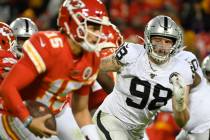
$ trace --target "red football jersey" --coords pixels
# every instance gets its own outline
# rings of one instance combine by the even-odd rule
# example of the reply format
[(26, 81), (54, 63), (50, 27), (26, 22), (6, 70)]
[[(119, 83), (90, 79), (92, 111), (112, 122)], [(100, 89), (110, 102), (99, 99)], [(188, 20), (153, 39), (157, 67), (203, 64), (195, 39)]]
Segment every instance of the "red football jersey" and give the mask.
[[(23, 100), (31, 99), (40, 101), (45, 104), (49, 106), (53, 111), (58, 111), (61, 106), (62, 106), (66, 96), (68, 93), (75, 92), (78, 94), (84, 95), (88, 94), (90, 86), (97, 76), (100, 61), (100, 57), (98, 53), (94, 52), (88, 52), (84, 51), (81, 57), (77, 58), (73, 55), (71, 48), (65, 35), (61, 34), (60, 32), (50, 31), (46, 31), (44, 32), (40, 32), (32, 36), (29, 40), (24, 43), (23, 47), (24, 51), (24, 55), (13, 68), (7, 78), (6, 78), (3, 86), (5, 90), (3, 94), (7, 98), (15, 102), (19, 104), (20, 108), (24, 108), (20, 103), (21, 99), (17, 96), (17, 91), (11, 89), (15, 89), (8, 85), (12, 83), (12, 86), (19, 90), (19, 92)], [(21, 111), (17, 106), (7, 103), (7, 107), (20, 118), (23, 120), (28, 114), (25, 108)], [(14, 97), (9, 97), (12, 93)], [(11, 90), (7, 90), (6, 88), (10, 88)]]

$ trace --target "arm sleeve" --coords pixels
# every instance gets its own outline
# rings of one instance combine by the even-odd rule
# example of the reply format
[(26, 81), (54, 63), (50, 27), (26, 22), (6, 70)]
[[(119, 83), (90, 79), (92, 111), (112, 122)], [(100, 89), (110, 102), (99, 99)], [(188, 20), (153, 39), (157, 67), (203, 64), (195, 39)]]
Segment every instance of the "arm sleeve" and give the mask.
[(35, 47), (34, 47), (32, 43), (28, 40), (24, 45), (23, 48), (25, 52), (28, 56), (35, 67), (38, 73), (42, 73), (46, 70), (46, 66), (42, 58)]
[(5, 103), (6, 107), (10, 113), (11, 112), (14, 115), (18, 117), (21, 121), (24, 121), (29, 115), (29, 113), (27, 109), (23, 103), (22, 99), (20, 95), (19, 90), (25, 87), (31, 83), (36, 77), (38, 74), (34, 66), (31, 62), (29, 57), (26, 55), (24, 55), (12, 69), (8, 74), (1, 85), (0, 90), (0, 96), (2, 96)]
[[(49, 42), (49, 38), (48, 38), (42, 34), (44, 33), (40, 33), (33, 35), (30, 39), (25, 42), (23, 46), (23, 51), (24, 49), (25, 54), (27, 54), (31, 61), (34, 66), (39, 74), (44, 73), (46, 70), (48, 66), (48, 69), (51, 64), (52, 66), (53, 60), (49, 58), (54, 57), (50, 55), (50, 53), (52, 48)], [(42, 46), (44, 43), (44, 47)]]

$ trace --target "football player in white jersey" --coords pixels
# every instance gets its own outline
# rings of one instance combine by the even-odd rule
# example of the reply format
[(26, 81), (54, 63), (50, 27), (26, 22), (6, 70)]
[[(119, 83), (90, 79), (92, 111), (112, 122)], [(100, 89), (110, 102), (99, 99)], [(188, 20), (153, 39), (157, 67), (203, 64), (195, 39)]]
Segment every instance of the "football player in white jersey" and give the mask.
[[(190, 118), (184, 128), (181, 132), (177, 137), (176, 139), (179, 140), (209, 140), (210, 119), (210, 115), (208, 106), (210, 106), (209, 99), (210, 101), (210, 97), (209, 93), (210, 87), (205, 77), (203, 77), (207, 75), (209, 60), (208, 56), (206, 57), (202, 63), (202, 67), (204, 74), (203, 76), (203, 74), (200, 66), (198, 61), (196, 57), (193, 53), (186, 51), (180, 51), (175, 57), (186, 61), (192, 65), (192, 69), (194, 69), (195, 73), (194, 83), (193, 84), (190, 91), (189, 98), (189, 106)], [(171, 101), (169, 101), (166, 106), (162, 107), (161, 110), (166, 111), (172, 111), (172, 108)]]
[(101, 68), (105, 71), (117, 71), (116, 83), (112, 93), (108, 95), (102, 104), (96, 112), (93, 118), (99, 129), (101, 137), (101, 139), (112, 140), (138, 140), (143, 138), (143, 133), (145, 128), (152, 120), (152, 119), (161, 106), (166, 105), (168, 100), (172, 97), (173, 101), (173, 109), (175, 118), (178, 124), (182, 127), (185, 125), (189, 118), (188, 105), (188, 95), (190, 86), (193, 82), (193, 78), (194, 74), (190, 66), (190, 64), (183, 60), (177, 58), (173, 56), (183, 49), (183, 38), (182, 31), (170, 17), (166, 16), (157, 16), (149, 21), (144, 32), (145, 46), (131, 43), (124, 43), (113, 56), (102, 59)]
[[(210, 91), (210, 86), (208, 86), (207, 81), (204, 76), (198, 61), (196, 57), (193, 53), (186, 51), (180, 51), (175, 57), (186, 61), (191, 64), (192, 68), (195, 72), (195, 76), (193, 84), (190, 91), (189, 98), (189, 108), (190, 118), (189, 120), (180, 133), (177, 137), (176, 140), (209, 140), (210, 119), (210, 115), (208, 106), (210, 106), (209, 99), (210, 101), (209, 89)], [(172, 111), (172, 108), (171, 101), (172, 100), (168, 101), (167, 105), (161, 108), (162, 111)]]
[[(209, 99), (210, 101), (210, 97), (209, 90), (210, 92), (210, 87), (208, 84), (207, 80), (209, 80), (208, 75), (208, 68), (210, 65), (209, 60), (209, 56), (208, 56), (203, 60), (202, 65), (202, 69), (201, 68), (195, 55), (191, 53), (186, 51), (182, 51), (175, 56), (178, 57), (191, 63), (196, 73), (196, 75), (200, 75), (200, 80), (197, 78), (195, 78), (194, 86), (191, 89), (189, 99), (189, 108), (190, 116), (191, 116), (188, 122), (184, 128), (176, 139), (179, 140), (185, 140), (183, 139), (192, 140), (209, 140), (210, 136), (210, 131), (209, 133), (210, 127), (210, 115), (209, 108), (210, 104)], [(202, 72), (202, 71), (203, 68), (204, 76)]]
[[(208, 68), (210, 65), (209, 60), (209, 56), (208, 56), (203, 60), (202, 64), (203, 74), (201, 68), (198, 61), (196, 57), (193, 53), (185, 51), (182, 51), (175, 56), (178, 58), (184, 60), (192, 64), (192, 69), (194, 69), (195, 73), (195, 77), (193, 86), (191, 88), (189, 99), (189, 108), (190, 116), (191, 116), (188, 122), (185, 126), (184, 128), (176, 139), (179, 140), (187, 139), (198, 140), (207, 140), (209, 139), (210, 119), (210, 111), (208, 107), (206, 106), (210, 106), (209, 99), (210, 101), (210, 97), (209, 93), (210, 87), (207, 82), (208, 78)], [(167, 105), (161, 108), (162, 111), (172, 111), (172, 107), (171, 102), (170, 100)]]

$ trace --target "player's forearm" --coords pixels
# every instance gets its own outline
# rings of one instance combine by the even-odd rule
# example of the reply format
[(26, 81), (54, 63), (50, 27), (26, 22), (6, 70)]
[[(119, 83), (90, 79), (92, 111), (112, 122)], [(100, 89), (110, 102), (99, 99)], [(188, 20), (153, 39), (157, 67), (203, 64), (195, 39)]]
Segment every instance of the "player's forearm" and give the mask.
[(97, 78), (97, 80), (98, 82), (106, 93), (109, 94), (111, 93), (114, 87), (114, 81), (112, 77), (106, 72), (101, 72), (100, 70)]
[(188, 121), (190, 117), (188, 108), (186, 107), (185, 109), (181, 111), (177, 110), (174, 108), (173, 107), (174, 117), (176, 122), (179, 126), (180, 127), (184, 127)]
[(91, 124), (92, 124), (92, 119), (88, 109), (83, 109), (85, 110), (77, 111), (78, 112), (73, 111), (73, 112), (75, 119), (77, 122), (80, 128), (86, 125)]
[(10, 112), (14, 115), (18, 117), (20, 120), (24, 122), (28, 117), (29, 115), (29, 113), (27, 109), (23, 103), (23, 102), (19, 94), (15, 89), (11, 87), (7, 87), (7, 86), (3, 84), (0, 89), (0, 95), (3, 99), (6, 106), (8, 110), (8, 112)]
[(180, 127), (184, 127), (187, 122), (189, 119), (188, 103), (189, 101), (189, 92), (190, 88), (189, 85), (186, 85), (184, 80), (181, 75), (177, 74), (179, 73), (173, 73), (175, 74), (171, 76), (170, 79), (169, 79), (173, 86), (173, 92), (172, 103), (174, 115), (174, 117), (177, 123)]
[(172, 103), (174, 115), (174, 117), (177, 123), (180, 127), (184, 127), (187, 122), (189, 119), (190, 118), (188, 106), (188, 97), (187, 95), (189, 94), (185, 93), (185, 95), (183, 99), (184, 100), (181, 100), (177, 101), (177, 98), (174, 96), (172, 99)]
[(82, 95), (78, 93), (87, 92), (88, 92), (90, 87), (89, 86), (85, 86), (78, 91), (72, 94), (72, 101), (71, 103), (72, 111), (76, 121), (77, 121), (78, 125), (81, 129), (82, 132), (87, 139), (94, 140), (100, 140), (99, 137), (97, 130), (97, 128), (95, 124), (93, 124), (91, 116), (88, 109), (88, 96), (80, 96)]
[(109, 56), (102, 59), (100, 65), (100, 70), (104, 72), (112, 71), (115, 72), (119, 71), (119, 70), (121, 66), (117, 60), (116, 59), (114, 55), (110, 56)]
[(89, 109), (84, 109), (86, 110), (83, 110), (79, 112), (74, 112), (74, 116), (78, 124), (81, 129), (81, 131), (86, 138), (86, 139), (95, 140), (100, 140), (99, 135), (97, 130), (97, 126), (96, 125), (92, 123), (92, 119), (90, 114), (88, 110)]

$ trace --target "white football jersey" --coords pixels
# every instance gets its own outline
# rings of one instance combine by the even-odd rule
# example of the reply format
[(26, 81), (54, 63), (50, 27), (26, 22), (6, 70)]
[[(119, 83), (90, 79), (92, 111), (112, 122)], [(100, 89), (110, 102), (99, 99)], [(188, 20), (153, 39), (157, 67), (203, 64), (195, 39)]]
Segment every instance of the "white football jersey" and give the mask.
[(184, 60), (192, 64), (193, 68), (196, 72), (201, 78), (201, 81), (199, 85), (191, 89), (190, 94), (189, 106), (190, 112), (190, 119), (185, 127), (186, 132), (187, 131), (189, 131), (192, 133), (202, 133), (209, 129), (210, 129), (210, 112), (209, 108), (210, 104), (210, 95), (209, 90), (210, 92), (210, 86), (205, 78), (202, 72), (202, 70), (198, 61), (196, 57), (193, 53), (186, 51), (182, 51), (176, 55), (177, 58)]
[(111, 114), (125, 123), (128, 129), (132, 129), (145, 126), (150, 122), (152, 117), (156, 114), (157, 110), (162, 106), (166, 105), (168, 100), (172, 97), (172, 90), (173, 86), (169, 81), (169, 77), (174, 73), (179, 73), (183, 78), (187, 86), (193, 84), (193, 73), (190, 66), (186, 61), (178, 59), (174, 57), (171, 58), (170, 61), (165, 64), (161, 65), (156, 65), (150, 62), (146, 51), (143, 45), (136, 44), (130, 43), (124, 43), (124, 45), (119, 48), (115, 55), (118, 60), (124, 65), (121, 69), (117, 74), (115, 86), (112, 93), (107, 96), (102, 104), (99, 109), (103, 111)]
[(197, 57), (191, 52), (187, 51), (182, 51), (178, 53), (175, 57), (179, 58), (180, 59), (184, 60), (191, 64), (193, 71), (197, 73), (199, 75), (201, 79), (201, 83), (197, 86), (192, 89), (191, 88), (191, 92), (194, 92), (198, 90), (203, 86), (201, 85), (205, 85), (207, 82), (206, 78), (204, 76), (198, 60), (197, 61)]

